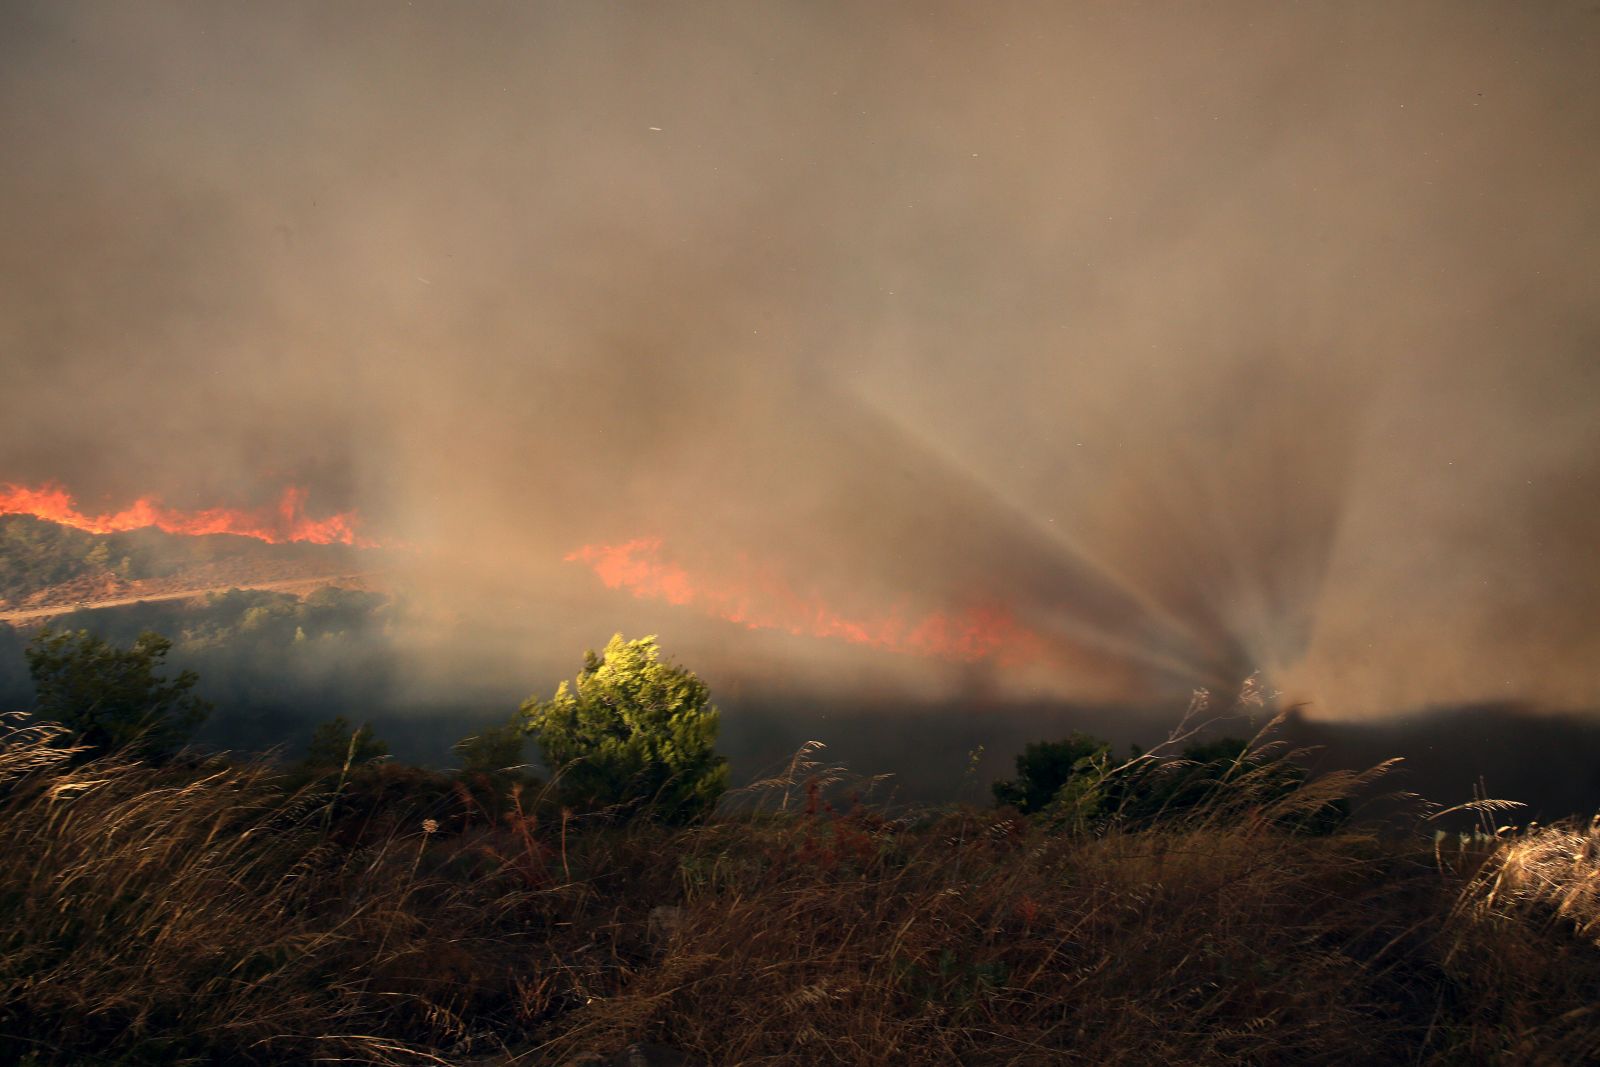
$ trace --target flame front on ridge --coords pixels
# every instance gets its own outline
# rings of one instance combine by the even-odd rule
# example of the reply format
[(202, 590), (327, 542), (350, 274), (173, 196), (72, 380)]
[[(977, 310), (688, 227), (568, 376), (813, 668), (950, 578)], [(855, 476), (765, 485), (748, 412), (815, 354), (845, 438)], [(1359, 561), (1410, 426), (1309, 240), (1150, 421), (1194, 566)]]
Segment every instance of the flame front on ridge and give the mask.
[(154, 527), (168, 533), (197, 536), (223, 534), (248, 537), (274, 544), (297, 542), (375, 547), (375, 543), (358, 535), (359, 520), (354, 512), (344, 512), (318, 519), (305, 514), (306, 489), (298, 487), (286, 488), (275, 507), (251, 510), (217, 507), (192, 512), (163, 506), (152, 496), (141, 497), (120, 511), (89, 515), (79, 511), (73, 497), (61, 486), (48, 483), (37, 488), (10, 484), (0, 485), (0, 514), (26, 515), (101, 535)]
[(910, 620), (898, 613), (849, 618), (829, 608), (818, 595), (800, 593), (780, 576), (748, 566), (735, 580), (708, 580), (662, 558), (662, 541), (657, 538), (642, 538), (612, 545), (586, 545), (566, 555), (566, 561), (586, 563), (607, 588), (625, 589), (638, 598), (662, 600), (678, 606), (693, 606), (707, 614), (757, 630), (774, 629), (797, 635), (837, 639), (898, 653), (965, 662), (988, 660), (1009, 664), (1033, 663), (1045, 655), (1045, 642), (1000, 607), (976, 607), (953, 613), (935, 611)]

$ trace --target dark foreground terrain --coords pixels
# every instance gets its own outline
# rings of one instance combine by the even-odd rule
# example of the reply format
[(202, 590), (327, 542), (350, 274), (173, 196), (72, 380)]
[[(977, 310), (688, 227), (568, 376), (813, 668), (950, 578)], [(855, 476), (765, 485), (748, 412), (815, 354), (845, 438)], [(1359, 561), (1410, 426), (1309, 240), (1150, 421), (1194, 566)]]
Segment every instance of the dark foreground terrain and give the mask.
[(777, 777), (740, 794), (741, 810), (689, 828), (561, 809), (540, 786), (493, 773), (450, 777), (383, 762), (322, 775), (198, 758), (159, 768), (113, 757), (80, 762), (52, 727), (10, 719), (0, 748), (0, 1063), (598, 1063), (643, 1044), (648, 1062), (729, 1064), (1582, 1063), (1600, 1056), (1600, 837), (1591, 826), (1553, 826), (1491, 836), (1436, 833), (1420, 813), (1397, 833), (1332, 827), (1317, 816), (1363, 779), (1338, 773), (1285, 792), (1270, 764), (1251, 765), (1183, 811), (1138, 823), (972, 807), (890, 815), (850, 802), (850, 784), (803, 752)]
[[(261, 589), (73, 612), (55, 621), (127, 645), (149, 628), (173, 635), (174, 666), (197, 668), (216, 713), (195, 741), (229, 748), (291, 745), (294, 765), (190, 752), (159, 764), (76, 749), (66, 730), (21, 714), (0, 719), (0, 1064), (809, 1064), (1575, 1064), (1600, 1058), (1600, 829), (1551, 818), (1600, 806), (1593, 717), (1540, 715), (1521, 707), (1453, 709), (1371, 725), (1319, 723), (1292, 714), (1276, 734), (1300, 751), (1206, 749), (1206, 764), (1076, 764), (1023, 809), (988, 805), (987, 784), (1027, 742), (1087, 730), (1126, 745), (1160, 739), (1172, 721), (1148, 709), (1005, 705), (974, 695), (916, 708), (808, 697), (734, 699), (723, 740), (737, 779), (774, 764), (777, 774), (728, 796), (709, 822), (669, 826), (652, 812), (593, 811), (519, 769), (445, 773), (362, 755), (342, 717), (318, 763), (312, 724), (336, 712), (373, 720), (403, 758), (435, 762), (476, 718), (501, 723), (519, 693), (426, 717), (402, 713), (385, 596), (332, 587), (307, 594)], [(226, 564), (253, 581), (305, 560), (224, 544), (97, 538), (16, 519), (0, 524), (11, 604), (76, 603), (86, 590), (188, 580)], [(38, 631), (0, 625), (0, 692), (6, 708), (37, 706), (23, 651)], [(1489, 761), (1488, 793), (1531, 803), (1437, 813), (1395, 791), (1462, 801)], [(812, 736), (840, 740), (828, 756), (893, 778), (869, 783), (826, 763)], [(1395, 755), (1403, 766), (1355, 774)]]

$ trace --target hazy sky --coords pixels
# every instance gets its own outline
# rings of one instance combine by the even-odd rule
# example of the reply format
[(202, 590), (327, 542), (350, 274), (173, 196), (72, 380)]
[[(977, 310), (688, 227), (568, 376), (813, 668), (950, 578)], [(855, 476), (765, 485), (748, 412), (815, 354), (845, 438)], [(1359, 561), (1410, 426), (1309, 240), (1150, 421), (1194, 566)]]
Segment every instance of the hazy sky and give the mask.
[(358, 506), (376, 531), (420, 545), (409, 579), (463, 647), (438, 646), (440, 672), (571, 661), (614, 629), (655, 631), (691, 665), (768, 670), (817, 684), (971, 686), (972, 670), (738, 626), (609, 590), (564, 556), (579, 545), (657, 537), (676, 563), (703, 576), (762, 573), (858, 615), (1001, 604), (1053, 646), (1050, 662), (982, 681), (1020, 692), (1129, 697), (1182, 690), (1260, 667), (1324, 714), (1360, 714), (1431, 701), (1516, 697), (1574, 706), (1600, 703), (1600, 13), (1596, 3), (865, 4), (5, 3), (0, 19), (0, 481), (63, 481), (91, 505), (155, 491), (180, 507), (267, 500), (297, 482), (329, 511)]

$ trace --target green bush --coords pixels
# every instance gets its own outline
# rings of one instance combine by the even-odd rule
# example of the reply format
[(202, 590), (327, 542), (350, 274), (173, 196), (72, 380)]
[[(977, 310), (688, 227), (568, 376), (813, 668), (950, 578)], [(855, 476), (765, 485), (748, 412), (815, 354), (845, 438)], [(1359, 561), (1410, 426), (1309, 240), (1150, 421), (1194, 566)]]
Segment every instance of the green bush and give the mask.
[(390, 754), (386, 744), (376, 737), (369, 722), (354, 727), (342, 716), (336, 716), (332, 720), (319, 724), (314, 730), (301, 765), (309, 771), (337, 771), (382, 759)]
[(484, 728), (474, 735), (464, 738), (453, 746), (460, 759), (460, 775), (464, 778), (484, 776), (497, 781), (514, 781), (523, 779), (523, 752), (526, 736), (520, 717), (502, 725)]
[(1061, 791), (1074, 777), (1088, 771), (1095, 760), (1109, 753), (1110, 743), (1086, 734), (1074, 732), (1060, 742), (1041, 741), (1028, 744), (1016, 760), (1017, 778), (995, 782), (992, 788), (997, 804), (1013, 806), (1025, 814), (1040, 812), (1054, 802)]
[(192, 693), (199, 676), (185, 670), (169, 681), (157, 675), (172, 645), (168, 639), (151, 631), (140, 634), (129, 648), (119, 647), (85, 630), (57, 632), (45, 626), (27, 647), (26, 657), (36, 693), (35, 710), (40, 719), (62, 723), (94, 754), (124, 750), (157, 763), (169, 759), (188, 741), (210, 711), (210, 705)]
[(709, 703), (709, 688), (691, 671), (661, 660), (654, 635), (627, 642), (617, 633), (601, 654), (586, 651), (584, 668), (572, 684), (563, 681), (549, 701), (530, 699), (520, 707), (525, 730), (535, 737), (546, 765), (560, 777), (559, 790), (564, 802), (585, 810), (613, 809), (646, 813), (668, 822), (690, 822), (708, 815), (728, 786), (727, 761), (714, 752), (720, 712)]
[(1319, 800), (1307, 789), (1309, 774), (1291, 755), (1275, 751), (1277, 745), (1254, 749), (1244, 740), (1226, 737), (1187, 746), (1180, 755), (1141, 754), (1136, 747), (1125, 761), (1113, 758), (1109, 743), (1076, 732), (1062, 741), (1030, 743), (1016, 761), (1018, 776), (992, 785), (997, 804), (1042, 817), (1060, 830), (1091, 830), (1115, 823), (1129, 829), (1186, 821), (1214, 823), (1275, 812), (1271, 817), (1285, 829), (1314, 833), (1332, 832), (1349, 816), (1349, 802), (1341, 797)]

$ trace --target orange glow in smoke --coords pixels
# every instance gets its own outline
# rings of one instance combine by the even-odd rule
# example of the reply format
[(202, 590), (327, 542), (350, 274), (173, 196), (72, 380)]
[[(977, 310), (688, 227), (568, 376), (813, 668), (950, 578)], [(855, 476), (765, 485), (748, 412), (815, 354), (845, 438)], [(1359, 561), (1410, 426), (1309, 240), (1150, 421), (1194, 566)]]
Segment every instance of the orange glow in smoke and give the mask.
[(168, 533), (190, 535), (226, 534), (249, 537), (274, 544), (296, 542), (374, 547), (374, 543), (357, 534), (358, 518), (350, 511), (319, 519), (305, 515), (306, 489), (295, 487), (285, 489), (276, 507), (256, 510), (213, 508), (197, 511), (184, 511), (165, 507), (152, 497), (142, 497), (123, 510), (95, 515), (80, 513), (71, 495), (61, 486), (47, 484), (37, 488), (8, 484), (0, 486), (0, 514), (26, 515), (97, 534), (114, 533), (154, 527)]
[(801, 594), (779, 576), (747, 567), (736, 579), (714, 580), (695, 575), (662, 558), (662, 542), (652, 537), (611, 545), (587, 545), (566, 555), (566, 561), (586, 563), (607, 588), (629, 590), (636, 597), (698, 608), (701, 612), (754, 629), (775, 629), (798, 635), (839, 639), (892, 652), (965, 662), (990, 660), (1013, 665), (1037, 661), (1045, 654), (1045, 643), (1002, 608), (971, 608), (957, 613), (933, 612), (910, 620), (898, 613), (849, 618), (832, 610), (815, 594)]

